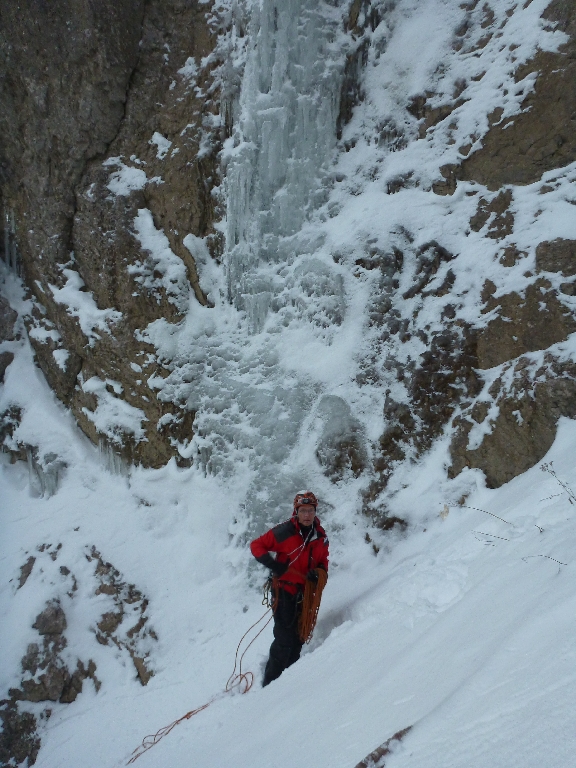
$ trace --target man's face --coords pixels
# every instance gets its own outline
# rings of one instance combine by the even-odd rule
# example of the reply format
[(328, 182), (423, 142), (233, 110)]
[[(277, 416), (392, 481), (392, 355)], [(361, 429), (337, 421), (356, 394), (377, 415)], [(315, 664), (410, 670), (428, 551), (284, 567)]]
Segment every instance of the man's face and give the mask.
[(308, 526), (312, 525), (314, 519), (315, 513), (315, 507), (310, 504), (298, 506), (297, 514), (298, 520), (301, 525)]

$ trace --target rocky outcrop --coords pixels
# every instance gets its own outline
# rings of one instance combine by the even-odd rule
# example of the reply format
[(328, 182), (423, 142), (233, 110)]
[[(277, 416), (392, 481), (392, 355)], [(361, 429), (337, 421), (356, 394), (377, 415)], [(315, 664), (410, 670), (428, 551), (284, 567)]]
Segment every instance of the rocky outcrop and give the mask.
[[(455, 420), (456, 431), (451, 448), (452, 464), (449, 474), (454, 475), (467, 466), (483, 469), (490, 487), (496, 487), (525, 471), (541, 459), (553, 443), (558, 417), (576, 417), (576, 385), (573, 365), (560, 359), (554, 348), (576, 331), (576, 320), (573, 309), (563, 298), (575, 295), (576, 251), (574, 242), (559, 239), (535, 244), (536, 274), (522, 293), (500, 293), (494, 283), (487, 281), (483, 288), (484, 313), (492, 318), (476, 332), (477, 368), (487, 370), (501, 365), (501, 371), (489, 389), (476, 400), (464, 402), (462, 412)], [(443, 170), (444, 177), (452, 182), (438, 192), (452, 194), (459, 179), (479, 182), (496, 193), (480, 200), (469, 228), (497, 241), (512, 235), (514, 224), (513, 206), (514, 186), (537, 182), (545, 172), (568, 165), (576, 160), (576, 10), (572, 2), (553, 0), (542, 15), (550, 26), (565, 33), (570, 37), (557, 53), (540, 51), (532, 60), (516, 71), (516, 82), (536, 74), (534, 87), (522, 103), (519, 114), (502, 120), (502, 110), (496, 110), (489, 118), (490, 128), (482, 140), (482, 147), (455, 166)], [(500, 263), (511, 268), (523, 256), (514, 245), (507, 244)], [(539, 362), (526, 354), (551, 349)], [(552, 187), (543, 186), (541, 192), (551, 191)]]
[[(178, 453), (176, 445), (191, 438), (193, 415), (176, 403), (160, 402), (148, 381), (153, 375), (162, 377), (162, 362), (155, 359), (153, 346), (144, 340), (143, 331), (156, 318), (178, 321), (190, 298), (206, 304), (192, 251), (183, 242), (187, 235), (202, 238), (216, 256), (219, 245), (213, 230), (218, 139), (218, 106), (211, 91), (210, 75), (200, 70), (200, 62), (212, 52), (213, 38), (205, 5), (198, 2), (125, 0), (95, 4), (79, 0), (72, 3), (31, 3), (25, 8), (4, 4), (0, 10), (4, 74), (0, 81), (0, 159), (4, 233), (9, 253), (17, 253), (19, 268), (37, 304), (27, 324), (38, 362), (55, 392), (71, 409), (83, 430), (95, 443), (103, 440), (130, 460), (158, 467)], [(102, 403), (130, 415), (108, 429), (101, 417)]]
[[(9, 698), (1, 702), (0, 717), (4, 724), (0, 736), (0, 764), (4, 766), (18, 765), (26, 762), (33, 766), (40, 746), (37, 717), (21, 709), (18, 702), (49, 702), (72, 703), (82, 691), (84, 680), (91, 678), (97, 690), (101, 687), (96, 675), (96, 666), (91, 659), (86, 665), (78, 659), (76, 669), (70, 670), (61, 656), (68, 643), (64, 634), (67, 627), (66, 616), (59, 602), (55, 600), (47, 603), (46, 607), (36, 618), (32, 627), (38, 631), (39, 641), (29, 644), (21, 662), (22, 679), (19, 688), (9, 690)], [(40, 716), (40, 721), (50, 718), (51, 709), (47, 708)], [(21, 578), (19, 589), (27, 580)], [(29, 560), (27, 564), (32, 571), (33, 563)]]
[[(487, 400), (478, 402), (455, 421), (456, 434), (451, 447), (452, 465), (449, 472), (450, 476), (455, 476), (465, 467), (474, 467), (484, 470), (488, 487), (498, 487), (527, 470), (543, 458), (554, 442), (558, 419), (563, 416), (576, 419), (576, 366), (558, 363), (549, 357), (545, 361), (545, 365), (535, 369), (531, 361), (522, 357), (511, 369), (512, 383), (507, 383), (505, 375), (499, 377), (489, 389)], [(470, 447), (469, 443), (473, 427), (482, 427), (485, 432), (478, 447)]]
[[(17, 314), (10, 306), (4, 298), (0, 295), (0, 343), (7, 341), (11, 341), (15, 339), (16, 332), (15, 327), (17, 319)], [(0, 383), (4, 382), (4, 377), (7, 369), (14, 359), (14, 353), (9, 350), (2, 350), (0, 353)]]
[(532, 351), (543, 350), (554, 344), (563, 341), (576, 330), (576, 319), (573, 314), (560, 300), (547, 279), (540, 278), (526, 288), (524, 294), (512, 293), (497, 297), (493, 296), (497, 286), (489, 281), (486, 285), (484, 294), (487, 298), (484, 311), (488, 313), (493, 312), (497, 314), (478, 334), (477, 350), (478, 366), (482, 369), (488, 369)]
[(394, 734), (357, 764), (354, 768), (384, 768), (386, 763), (386, 759), (403, 740), (412, 729), (411, 725)]
[(528, 184), (537, 181), (544, 172), (567, 165), (576, 159), (576, 9), (570, 0), (553, 0), (542, 16), (552, 26), (571, 36), (569, 42), (556, 53), (541, 51), (515, 74), (518, 83), (532, 73), (537, 73), (534, 89), (522, 103), (521, 113), (507, 119), (499, 119), (497, 114), (492, 119), (496, 121), (482, 140), (482, 148), (463, 161), (459, 178), (480, 182), (494, 191), (508, 184)]
[[(576, 275), (576, 242), (559, 239), (540, 243), (536, 249), (536, 266), (538, 273), (545, 273), (528, 286), (523, 295), (515, 293), (494, 297), (495, 285), (488, 280), (484, 288), (485, 312), (497, 314), (477, 335), (478, 368), (486, 370), (502, 365), (502, 370), (488, 390), (479, 400), (467, 406), (455, 422), (456, 430), (451, 449), (452, 463), (450, 474), (455, 475), (466, 466), (484, 470), (489, 487), (497, 487), (530, 468), (544, 457), (554, 441), (557, 420), (562, 416), (576, 418), (576, 369), (571, 362), (563, 361), (549, 349), (566, 340), (576, 329), (576, 319), (573, 313), (562, 301), (562, 294), (571, 296)], [(478, 445), (469, 446), (471, 431), (481, 425), (484, 434)], [(526, 353), (545, 351), (541, 364)], [(553, 289), (550, 278), (558, 283), (563, 277), (559, 291)]]
[[(26, 648), (21, 660), (21, 679), (18, 687), (8, 690), (8, 697), (0, 702), (0, 718), (3, 722), (3, 729), (0, 733), (0, 765), (22, 764), (28, 758), (28, 766), (33, 764), (40, 746), (41, 722), (49, 718), (54, 704), (71, 704), (81, 694), (86, 681), (91, 680), (97, 693), (102, 684), (98, 677), (94, 660), (77, 658), (72, 664), (73, 650), (67, 637), (68, 620), (73, 611), (78, 592), (78, 579), (67, 565), (59, 565), (63, 550), (62, 546), (44, 543), (37, 547), (34, 555), (29, 555), (21, 567), (17, 581), (17, 591), (36, 588), (29, 582), (37, 579), (44, 580), (46, 571), (51, 571), (63, 586), (60, 594), (47, 602), (32, 624), (37, 636)], [(100, 645), (109, 646), (132, 659), (135, 678), (145, 686), (153, 674), (150, 652), (158, 637), (150, 625), (147, 611), (148, 601), (136, 586), (127, 582), (117, 570), (93, 548), (84, 553), (88, 563), (94, 565), (92, 590), (106, 608), (92, 629), (96, 640)], [(27, 713), (23, 701), (45, 705), (33, 716)]]
[(13, 699), (5, 699), (0, 702), (0, 719), (2, 723), (2, 730), (0, 734), (0, 765), (5, 766), (20, 765), (26, 763), (29, 767), (35, 764), (41, 742), (37, 732), (37, 719), (33, 714), (19, 711), (17, 702)]
[(150, 640), (157, 641), (157, 636), (154, 630), (149, 626), (147, 613), (148, 601), (135, 585), (127, 583), (113, 565), (103, 560), (99, 552), (93, 547), (87, 558), (96, 563), (95, 574), (99, 584), (96, 590), (96, 595), (109, 595), (113, 602), (113, 609), (104, 613), (96, 627), (96, 640), (103, 645), (111, 645), (128, 652), (133, 663), (140, 683), (146, 686), (153, 674), (147, 649)]

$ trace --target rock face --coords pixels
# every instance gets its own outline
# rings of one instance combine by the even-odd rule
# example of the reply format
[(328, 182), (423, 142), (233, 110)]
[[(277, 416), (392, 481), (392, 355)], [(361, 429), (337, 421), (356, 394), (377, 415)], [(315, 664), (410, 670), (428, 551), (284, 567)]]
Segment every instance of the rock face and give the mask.
[[(452, 445), (453, 464), (450, 472), (454, 476), (466, 466), (481, 468), (485, 473), (489, 487), (498, 487), (527, 470), (543, 458), (554, 442), (557, 422), (560, 417), (576, 418), (576, 366), (557, 366), (550, 359), (546, 368), (538, 371), (531, 370), (529, 362), (521, 357), (513, 368), (514, 381), (511, 387), (506, 387), (502, 380), (498, 379), (490, 390), (490, 394), (498, 408), (498, 414), (489, 420), (487, 410), (478, 405), (456, 421), (457, 432)], [(479, 425), (485, 420), (491, 430), (477, 448), (469, 448), (469, 437), (475, 421)]]
[[(86, 665), (78, 659), (76, 668), (70, 671), (62, 657), (67, 641), (64, 633), (67, 626), (66, 616), (58, 600), (47, 602), (45, 609), (37, 616), (33, 626), (40, 635), (39, 642), (30, 643), (21, 661), (22, 680), (19, 688), (9, 690), (10, 698), (0, 702), (0, 715), (3, 727), (0, 736), (0, 765), (5, 766), (23, 764), (27, 759), (27, 765), (34, 765), (40, 746), (40, 739), (37, 733), (38, 718), (20, 709), (18, 702), (50, 702), (72, 703), (82, 691), (84, 681), (90, 677), (98, 691), (100, 684), (95, 674), (96, 666), (91, 659)], [(47, 720), (52, 712), (48, 709), (40, 714), (40, 720)], [(33, 558), (25, 566), (29, 576), (34, 564)], [(19, 585), (20, 589), (24, 584), (27, 577)]]
[(516, 71), (516, 81), (521, 81), (532, 73), (538, 73), (534, 89), (522, 103), (522, 112), (512, 118), (501, 120), (494, 116), (495, 123), (483, 138), (483, 147), (463, 162), (459, 178), (476, 181), (495, 191), (507, 184), (528, 184), (537, 181), (544, 172), (567, 165), (576, 159), (576, 52), (576, 9), (570, 0), (553, 0), (542, 16), (552, 25), (570, 36), (569, 42), (557, 53), (539, 52), (534, 59)]
[(526, 288), (524, 295), (513, 293), (495, 298), (492, 293), (496, 287), (488, 282), (484, 291), (488, 296), (485, 307), (485, 313), (496, 311), (497, 315), (478, 336), (477, 350), (478, 366), (482, 369), (488, 369), (532, 351), (543, 350), (554, 344), (566, 340), (569, 334), (576, 330), (576, 320), (571, 312), (557, 297), (549, 281), (540, 278)]
[[(190, 298), (205, 304), (193, 254), (182, 244), (187, 234), (203, 239), (216, 255), (219, 245), (213, 231), (217, 141), (210, 136), (218, 106), (207, 92), (211, 81), (198, 72), (200, 60), (209, 55), (214, 45), (205, 7), (201, 2), (124, 0), (94, 4), (83, 0), (67, 3), (29, 3), (25, 8), (5, 2), (0, 8), (3, 59), (0, 83), (0, 161), (4, 259), (16, 263), (37, 303), (28, 330), (39, 364), (59, 398), (71, 408), (81, 427), (94, 442), (106, 441), (128, 459), (159, 467), (177, 452), (174, 444), (191, 438), (193, 415), (175, 404), (160, 402), (146, 381), (154, 374), (162, 376), (162, 366), (140, 334), (155, 318), (180, 319)], [(99, 403), (113, 406), (120, 398), (129, 417), (115, 429), (101, 422)], [(170, 436), (157, 425), (162, 418), (171, 425)], [(154, 252), (155, 243), (165, 252), (162, 259)], [(140, 215), (141, 233), (134, 219)]]
[(0, 764), (4, 766), (22, 764), (26, 761), (29, 766), (34, 765), (40, 748), (40, 739), (37, 735), (37, 718), (30, 713), (23, 713), (19, 712), (17, 704), (14, 700), (6, 699), (0, 702), (0, 718), (2, 722), (2, 733), (0, 733)]
[(50, 603), (42, 613), (38, 615), (35, 622), (32, 626), (38, 631), (40, 635), (59, 635), (63, 633), (67, 625), (65, 614), (61, 607), (58, 603)]
[[(205, 258), (219, 260), (223, 246), (218, 229), (219, 152), (236, 119), (229, 94), (217, 92), (215, 74), (219, 66), (233, 71), (236, 64), (221, 59), (217, 14), (201, 0), (107, 0), (95, 5), (85, 0), (46, 4), (38, 1), (22, 7), (0, 4), (2, 75), (0, 79), (0, 176), (3, 232), (0, 241), (5, 261), (22, 274), (35, 306), (26, 321), (36, 357), (51, 386), (93, 442), (119, 453), (127, 460), (158, 468), (173, 457), (185, 465), (196, 413), (187, 405), (188, 389), (170, 381), (169, 360), (158, 358), (149, 327), (183, 323), (192, 304), (211, 305), (209, 286), (203, 284), (202, 268)], [(558, 414), (569, 415), (572, 372), (555, 351), (576, 329), (570, 298), (576, 295), (574, 242), (554, 237), (529, 247), (518, 243), (519, 189), (576, 160), (576, 8), (571, 0), (551, 0), (542, 16), (544, 26), (567, 35), (559, 51), (541, 51), (514, 71), (514, 85), (524, 94), (516, 114), (505, 116), (504, 106), (491, 107), (483, 132), (458, 149), (458, 161), (442, 161), (435, 177), (420, 179), (416, 168), (400, 171), (383, 182), (389, 195), (417, 186), (431, 196), (442, 195), (452, 204), (462, 181), (475, 202), (465, 224), (466, 233), (483, 238), (488, 248), (502, 244), (500, 264), (511, 269), (526, 259), (525, 287), (503, 290), (490, 279), (481, 289), (482, 317), (478, 324), (459, 318), (460, 298), (450, 295), (458, 277), (452, 263), (460, 254), (440, 239), (414, 244), (408, 231), (399, 247), (386, 252), (374, 248), (355, 263), (360, 271), (380, 273), (382, 300), (374, 302), (370, 322), (379, 328), (386, 361), (378, 374), (374, 361), (364, 363), (357, 382), (375, 382), (382, 371), (401, 384), (405, 400), (389, 391), (384, 410), (386, 429), (372, 447), (347, 403), (329, 395), (317, 409), (324, 426), (315, 456), (323, 473), (335, 483), (372, 473), (365, 504), (370, 508), (386, 485), (396, 463), (421, 454), (454, 421), (452, 473), (466, 466), (483, 468), (492, 485), (540, 459)], [(368, 93), (364, 69), (385, 50), (387, 37), (377, 30), (391, 10), (381, 4), (352, 0), (342, 16), (347, 37), (336, 134), (340, 138)], [(446, 131), (446, 148), (452, 145), (459, 111), (475, 98), (472, 83), (456, 80), (443, 104), (432, 93), (406, 94), (403, 119), (384, 118), (375, 126), (374, 142), (393, 153)], [(497, 8), (473, 2), (460, 5), (464, 21), (453, 33), (452, 51), (478, 56), (517, 11), (510, 8), (496, 24)], [(35, 446), (11, 444), (16, 415), (8, 411), (1, 416), (0, 433), (14, 459), (27, 457), (40, 493), (47, 495), (64, 468), (52, 454), (40, 455)], [(442, 299), (441, 329), (401, 314), (397, 302)], [(0, 344), (14, 338), (14, 317), (6, 304), (0, 304)], [(412, 338), (424, 346), (408, 360), (397, 351)], [(0, 380), (5, 377), (14, 352), (0, 349)], [(549, 364), (534, 367), (530, 355), (551, 349)], [(500, 365), (490, 392), (482, 391), (485, 375)], [(410, 284), (400, 283), (410, 264), (416, 264)], [(542, 195), (554, 190), (554, 181), (542, 181)], [(477, 446), (472, 437), (480, 423), (484, 436)], [(342, 138), (341, 150), (348, 153), (355, 142)], [(524, 458), (509, 463), (510, 449)], [(227, 82), (232, 89), (238, 85), (232, 72)], [(203, 376), (198, 363), (189, 377)], [(487, 402), (498, 403), (498, 418)], [(485, 71), (470, 79), (481, 82)]]
[[(561, 361), (553, 350), (545, 354), (540, 365), (526, 353), (545, 350), (565, 341), (576, 328), (573, 308), (564, 302), (564, 297), (575, 295), (576, 245), (573, 241), (559, 239), (535, 244), (536, 277), (523, 292), (499, 295), (494, 284), (487, 280), (483, 290), (484, 312), (496, 315), (485, 327), (478, 331), (476, 353), (480, 370), (502, 365), (502, 372), (477, 402), (464, 406), (462, 415), (455, 420), (456, 431), (451, 450), (453, 476), (466, 466), (484, 470), (489, 487), (497, 487), (523, 472), (543, 458), (553, 443), (558, 417), (576, 417), (576, 370), (571, 362)], [(523, 100), (521, 113), (503, 121), (498, 114), (492, 116), (492, 125), (482, 140), (482, 148), (472, 154), (451, 172), (456, 179), (476, 181), (497, 193), (490, 202), (483, 200), (469, 226), (477, 231), (487, 225), (486, 235), (499, 240), (513, 233), (513, 186), (537, 182), (545, 172), (561, 168), (576, 160), (576, 7), (568, 0), (552, 0), (542, 18), (570, 37), (557, 53), (541, 52), (515, 73), (518, 82), (532, 74), (536, 75), (534, 90)], [(503, 265), (513, 266), (522, 254), (508, 243), (502, 258)], [(473, 431), (479, 428), (485, 436), (469, 441)], [(543, 193), (553, 188), (543, 185)]]
[[(93, 546), (83, 554), (90, 570), (79, 578), (65, 565), (60, 565), (63, 550), (62, 545), (40, 544), (22, 565), (17, 580), (17, 590), (28, 590), (30, 598), (47, 571), (61, 584), (59, 595), (48, 601), (33, 622), (32, 627), (37, 633), (35, 641), (27, 644), (20, 663), (20, 684), (8, 692), (9, 697), (0, 702), (0, 717), (3, 727), (0, 733), (0, 765), (7, 766), (24, 763), (33, 764), (40, 746), (38, 728), (41, 721), (50, 718), (52, 703), (71, 704), (81, 694), (86, 681), (91, 680), (97, 693), (101, 686), (93, 659), (74, 659), (74, 649), (67, 636), (68, 622), (66, 611), (71, 618), (79, 591), (79, 580), (88, 578), (92, 595), (106, 608), (91, 630), (92, 643), (113, 647), (115, 654), (125, 654), (133, 663), (134, 677), (144, 686), (154, 674), (150, 657), (157, 637), (149, 622), (147, 599), (135, 585), (128, 583), (111, 563), (105, 561)], [(43, 704), (45, 708), (35, 710), (36, 716), (27, 713), (20, 702)], [(82, 655), (87, 647), (85, 640), (82, 644)]]
[[(157, 641), (157, 635), (148, 625), (148, 617), (147, 613), (148, 601), (135, 585), (126, 583), (111, 563), (105, 562), (94, 547), (87, 558), (96, 563), (95, 575), (99, 583), (96, 591), (97, 595), (109, 595), (113, 602), (113, 610), (104, 613), (96, 627), (96, 640), (103, 645), (109, 645), (127, 651), (134, 665), (138, 679), (142, 685), (146, 685), (153, 674), (145, 647), (147, 640)], [(131, 626), (127, 628), (120, 626), (125, 622)]]

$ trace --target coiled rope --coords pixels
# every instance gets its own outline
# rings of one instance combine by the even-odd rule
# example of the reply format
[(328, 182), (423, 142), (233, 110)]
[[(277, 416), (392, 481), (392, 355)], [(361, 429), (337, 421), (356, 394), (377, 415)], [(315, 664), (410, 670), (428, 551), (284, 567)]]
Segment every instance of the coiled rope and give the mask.
[(327, 572), (322, 568), (316, 568), (315, 570), (318, 575), (318, 581), (314, 582), (307, 580), (305, 586), (302, 604), (302, 609), (298, 625), (300, 640), (304, 643), (309, 643), (312, 638), (317, 619), (321, 601), (322, 593), (327, 582)]

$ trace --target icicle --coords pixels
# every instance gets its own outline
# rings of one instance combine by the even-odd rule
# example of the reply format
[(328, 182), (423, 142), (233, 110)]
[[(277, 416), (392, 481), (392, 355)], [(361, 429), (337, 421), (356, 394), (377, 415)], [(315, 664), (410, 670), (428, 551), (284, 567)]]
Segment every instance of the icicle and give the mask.
[(319, 194), (334, 151), (342, 74), (342, 55), (332, 53), (331, 44), (336, 34), (339, 18), (333, 9), (314, 0), (265, 0), (251, 5), (248, 23), (249, 41), (243, 81), (237, 109), (226, 108), (240, 115), (233, 137), (234, 149), (227, 164), (225, 185), (227, 202), (225, 259), (227, 266), (229, 300), (247, 312), (252, 332), (262, 330), (274, 293), (274, 288), (261, 273), (261, 266), (279, 261), (280, 239), (292, 236), (298, 232), (315, 206), (324, 198)]
[(18, 275), (20, 274), (20, 263), (16, 239), (16, 233), (14, 213), (5, 203), (3, 209), (3, 231), (4, 239), (3, 246), (4, 260), (8, 268)]

